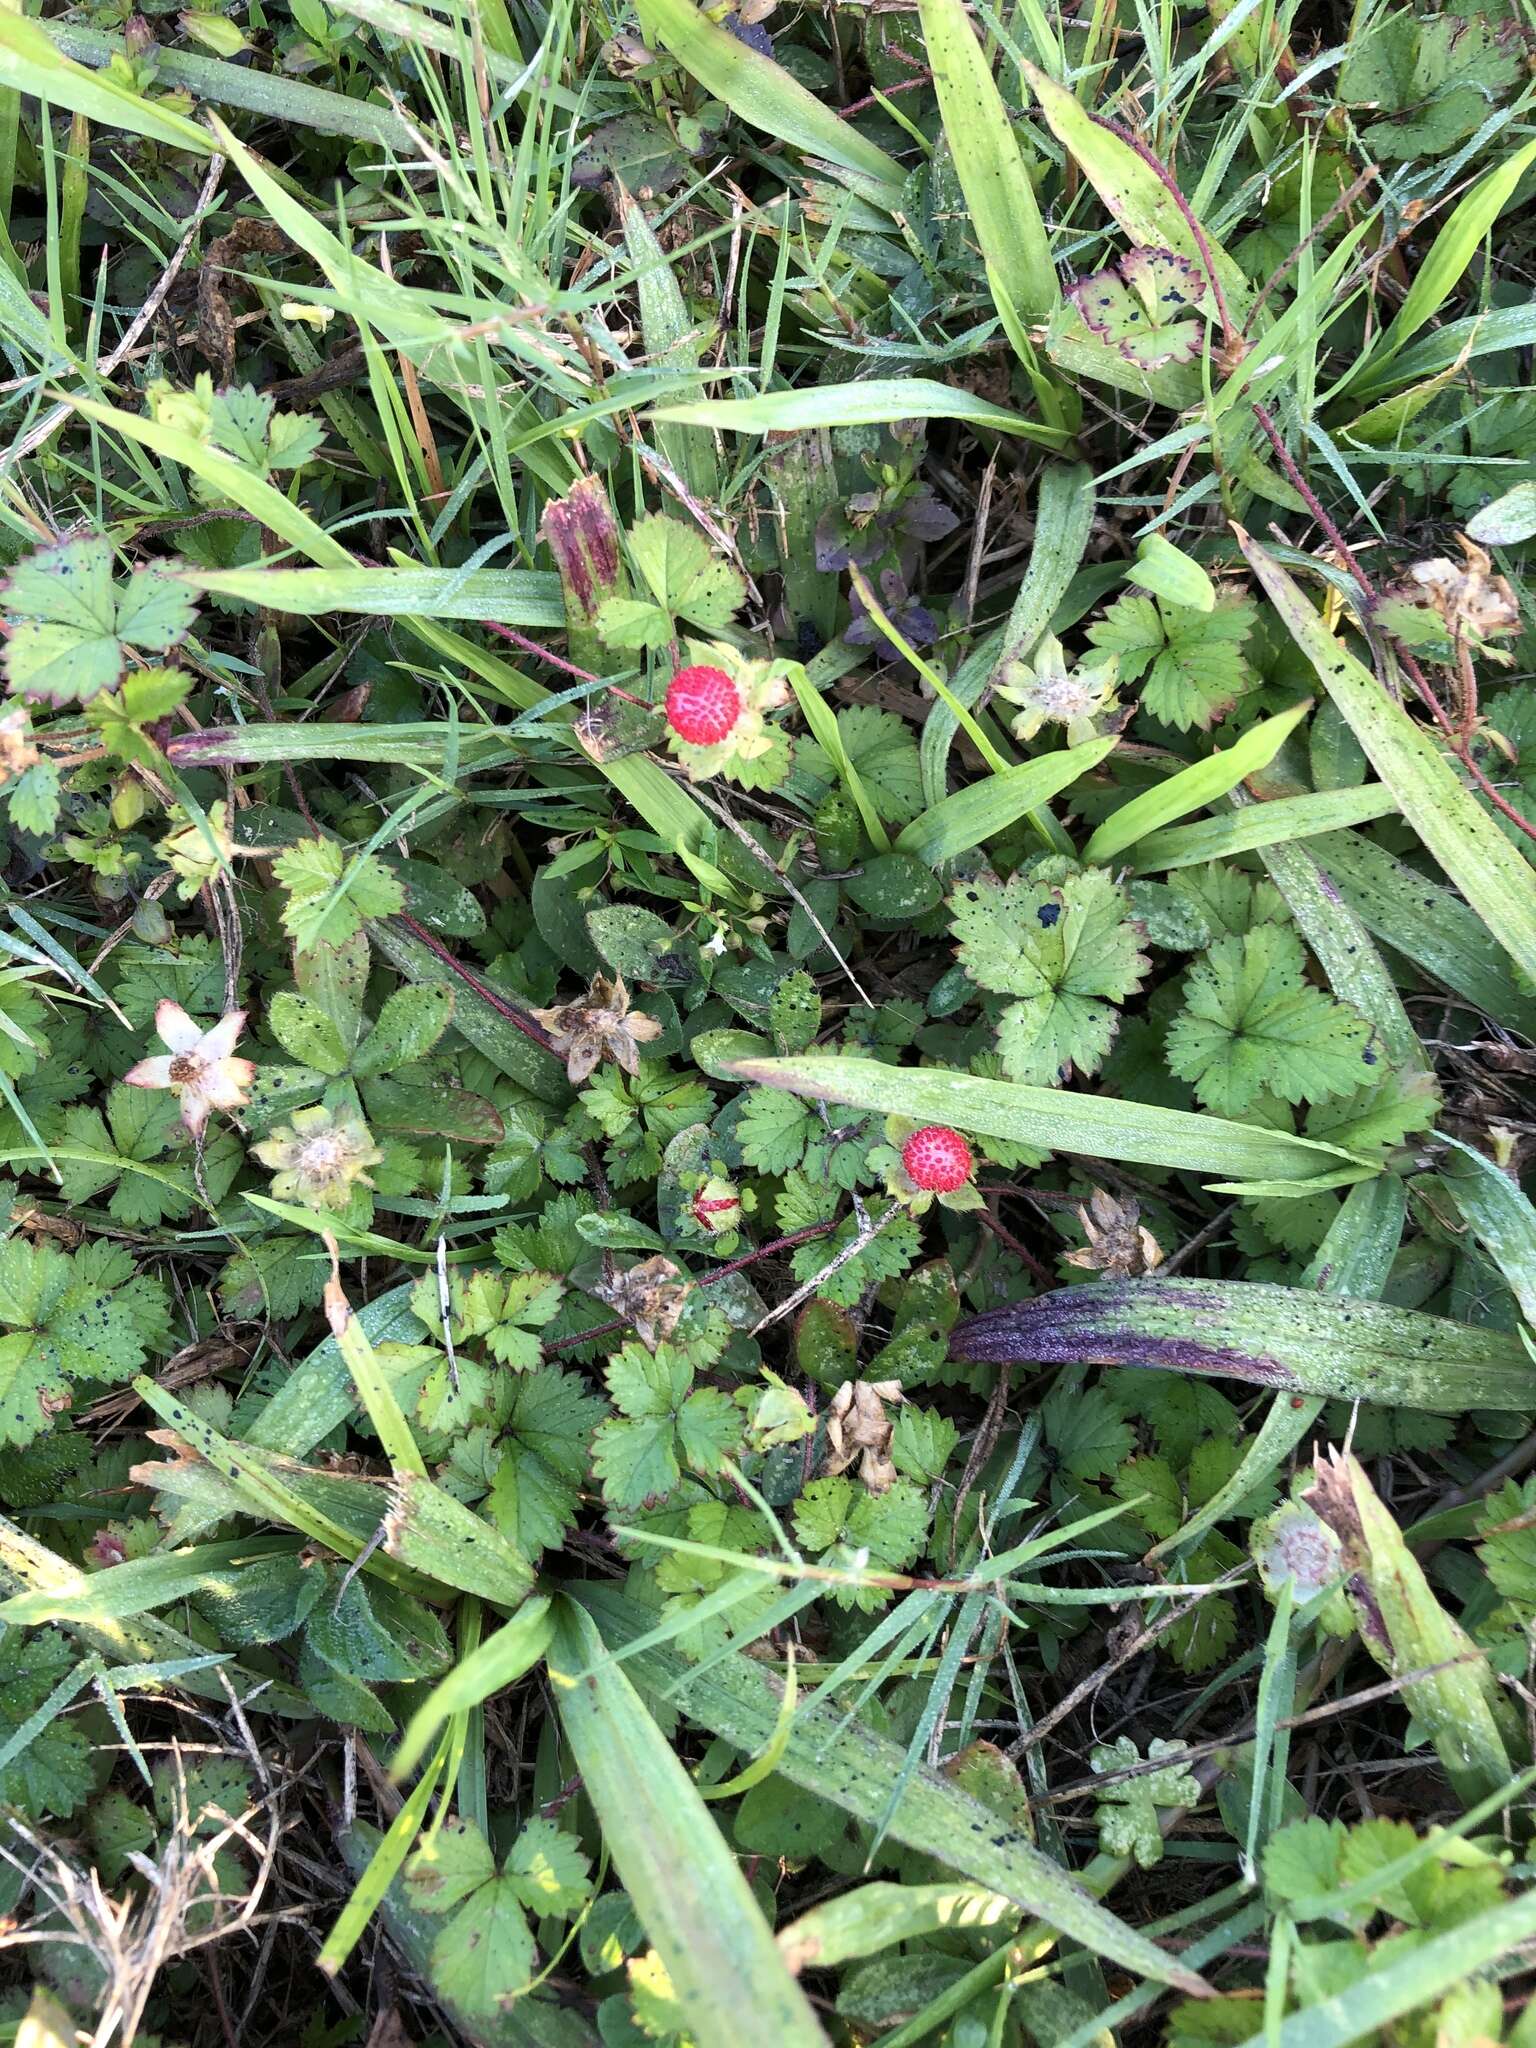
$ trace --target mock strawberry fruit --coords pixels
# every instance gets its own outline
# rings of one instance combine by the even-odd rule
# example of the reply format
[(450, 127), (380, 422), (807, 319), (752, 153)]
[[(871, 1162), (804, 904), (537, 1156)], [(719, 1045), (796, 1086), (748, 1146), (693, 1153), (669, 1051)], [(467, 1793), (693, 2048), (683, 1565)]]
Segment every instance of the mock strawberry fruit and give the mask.
[(949, 1127), (934, 1125), (920, 1128), (907, 1137), (901, 1151), (902, 1164), (913, 1185), (924, 1193), (952, 1194), (969, 1180), (973, 1169), (973, 1156), (969, 1144), (959, 1133)]
[(695, 664), (676, 671), (667, 690), (665, 703), (667, 720), (673, 732), (685, 743), (697, 746), (715, 746), (734, 730), (742, 711), (741, 695), (731, 677), (720, 668), (706, 664)]

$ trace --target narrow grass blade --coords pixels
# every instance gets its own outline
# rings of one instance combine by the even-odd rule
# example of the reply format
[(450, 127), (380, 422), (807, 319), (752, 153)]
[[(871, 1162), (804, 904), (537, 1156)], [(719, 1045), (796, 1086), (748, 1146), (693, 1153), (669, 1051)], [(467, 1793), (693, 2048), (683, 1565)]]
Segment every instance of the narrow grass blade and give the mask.
[[(315, 721), (302, 724), (282, 723), (214, 727), (173, 735), (164, 747), (168, 760), (181, 769), (295, 762), (367, 762), (440, 770), (447, 764), (448, 730), (444, 722), (423, 722), (395, 725), (363, 725)], [(519, 753), (515, 734), (488, 726), (460, 728), (456, 736), (462, 772), (480, 766), (488, 754), (511, 760)]]
[(1244, 805), (1238, 812), (1152, 832), (1138, 840), (1131, 868), (1139, 876), (1229, 858), (1233, 855), (1365, 823), (1394, 813), (1397, 801), (1383, 783), (1368, 783), (1358, 788), (1332, 790)]
[(1463, 1141), (1447, 1136), (1448, 1156), (1439, 1163), (1439, 1176), (1450, 1188), (1463, 1217), (1498, 1268), (1515, 1297), (1526, 1322), (1536, 1331), (1536, 1210), (1515, 1179)]
[(332, 1255), (332, 1273), (325, 1286), (323, 1301), (328, 1324), (356, 1386), (363, 1410), (393, 1469), (398, 1473), (410, 1473), (425, 1480), (427, 1469), (409, 1424), (363, 1326), (355, 1314), (340, 1282), (334, 1239), (328, 1245)]
[[(952, 693), (965, 705), (972, 706), (989, 684), (1002, 657), (1026, 655), (1051, 622), (1083, 557), (1091, 529), (1095, 506), (1094, 479), (1086, 464), (1051, 463), (1042, 471), (1037, 494), (1033, 543), (1025, 573), (1003, 634), (990, 636), (969, 656), (951, 680)], [(931, 807), (945, 796), (948, 757), (957, 727), (956, 715), (942, 701), (929, 708), (920, 739), (920, 756), (924, 797)]]
[(208, 131), (185, 117), (150, 101), (112, 76), (99, 76), (63, 55), (38, 22), (0, 8), (0, 86), (40, 99), (111, 129), (140, 135), (203, 159), (212, 153), (215, 145)]
[(890, 851), (889, 835), (846, 749), (835, 715), (802, 666), (797, 665), (789, 671), (790, 684), (812, 735), (827, 755), (856, 807), (872, 845), (881, 853)]
[(896, 851), (910, 853), (935, 867), (977, 847), (1073, 785), (1114, 751), (1119, 739), (1110, 736), (1003, 770), (944, 797), (902, 830), (896, 841)]
[[(418, 146), (412, 127), (396, 110), (252, 65), (229, 62), (159, 44), (154, 59), (156, 84), (165, 88), (184, 87), (200, 102), (234, 108), (319, 134), (341, 136), (407, 155)], [(98, 72), (127, 58), (125, 40), (77, 22), (52, 20), (37, 24), (63, 55)], [(209, 140), (204, 132), (201, 145), (206, 152)]]
[(568, 1601), (561, 1603), (550, 1653), (549, 1673), (561, 1727), (617, 1872), (667, 1971), (691, 2032), (702, 2041), (737, 2041), (744, 2048), (825, 2048), (826, 2036), (780, 1955), (745, 1877), (681, 1763), (622, 1669), (608, 1657), (597, 1628), (585, 1612)]
[[(628, 258), (633, 270), (646, 363), (653, 368), (697, 372), (702, 358), (705, 329), (691, 314), (670, 259), (658, 239), (643, 206), (619, 184), (618, 202)], [(714, 439), (705, 429), (674, 426), (660, 429), (657, 438), (663, 456), (697, 498), (710, 504), (720, 496), (720, 484)]]
[[(889, 1835), (1007, 1898), (1090, 1950), (1153, 1980), (1198, 1993), (1205, 1988), (1198, 1976), (1088, 1896), (1068, 1873), (1039, 1852), (1021, 1831), (1007, 1826), (943, 1775), (922, 1765), (912, 1776), (889, 1824)], [(829, 1701), (802, 1707), (779, 1768), (783, 1776), (871, 1826), (877, 1822), (905, 1768), (905, 1750)], [(771, 1738), (779, 1718), (782, 1691), (761, 1664), (734, 1652), (699, 1675), (677, 1654), (654, 1649), (625, 1665), (641, 1688), (658, 1699), (668, 1697), (695, 1721), (747, 1755), (756, 1754)], [(610, 1587), (587, 1584), (576, 1590), (615, 1651), (649, 1626), (653, 1617)]]
[(783, 67), (739, 41), (689, 0), (639, 0), (637, 11), (643, 35), (667, 49), (702, 86), (757, 131), (859, 175), (866, 194), (893, 206), (899, 201), (905, 175), (897, 162), (818, 100)]
[(1188, 766), (1114, 811), (1092, 834), (1081, 856), (1086, 863), (1107, 861), (1145, 835), (1227, 794), (1248, 776), (1268, 765), (1289, 735), (1313, 707), (1311, 698), (1251, 728), (1229, 747)]
[(1273, 2029), (1258, 2030), (1240, 2048), (1342, 2048), (1376, 2035), (1397, 2019), (1437, 1999), (1460, 1982), (1489, 1968), (1536, 1936), (1536, 1890), (1528, 1890), (1506, 1904), (1472, 1918), (1381, 1965), (1343, 1991), (1292, 2014)]
[(334, 613), (396, 618), (412, 612), (430, 618), (490, 621), (525, 628), (559, 630), (565, 625), (565, 611), (557, 575), (543, 571), (336, 568), (324, 569), (263, 568), (216, 572), (183, 564), (177, 578), (200, 595), (240, 599), (271, 611), (304, 617), (319, 617)]
[(1315, 669), (1383, 782), (1391, 789), (1403, 814), (1424, 844), (1523, 973), (1536, 980), (1536, 875), (1480, 806), (1445, 757), (1356, 657), (1336, 640), (1286, 571), (1246, 533), (1238, 531), (1244, 554), (1296, 642)]
[(1484, 175), (1458, 203), (1440, 229), (1424, 260), (1416, 266), (1410, 287), (1397, 314), (1376, 348), (1368, 353), (1361, 364), (1362, 375), (1380, 371), (1440, 310), (1481, 248), (1495, 221), (1514, 195), (1527, 170), (1536, 162), (1536, 140), (1532, 140)]
[(171, 1552), (159, 1551), (94, 1572), (73, 1571), (55, 1586), (18, 1593), (0, 1603), (0, 1625), (33, 1626), (62, 1621), (89, 1622), (97, 1626), (134, 1617), (188, 1596), (246, 1562), (296, 1550), (293, 1539), (267, 1536), (209, 1544)]
[(857, 1887), (802, 1915), (778, 1932), (777, 1941), (793, 1971), (831, 1968), (842, 1962), (883, 1952), (898, 1943), (952, 1930), (990, 1929), (1016, 1921), (1019, 1909), (1006, 1897), (975, 1886), (948, 1884), (907, 1885), (876, 1882)]
[(948, 419), (1033, 440), (1055, 449), (1071, 440), (1064, 430), (1025, 419), (1021, 414), (988, 401), (968, 389), (919, 377), (875, 379), (768, 393), (745, 399), (702, 400), (654, 407), (647, 416), (652, 420), (757, 434), (818, 428), (889, 423), (906, 419)]
[[(300, 1459), (357, 1412), (356, 1390), (336, 1339), (329, 1335), (288, 1372), (280, 1386), (252, 1418), (245, 1431), (245, 1440), (259, 1448)], [(414, 1283), (404, 1282), (375, 1297), (357, 1312), (357, 1319), (374, 1344), (419, 1342), (428, 1334), (409, 1305)]]
[[(70, 405), (84, 417), (178, 465), (211, 486), (216, 493), (260, 521), (274, 533), (327, 569), (348, 569), (354, 565), (348, 552), (280, 489), (208, 441), (178, 428), (70, 393), (62, 393)], [(0, 24), (15, 19), (0, 13)]]
[(971, 1362), (1123, 1365), (1225, 1377), (1282, 1391), (1453, 1414), (1479, 1408), (1524, 1411), (1536, 1401), (1536, 1366), (1515, 1334), (1358, 1300), (1333, 1298), (1268, 1283), (1179, 1279), (1096, 1283), (1062, 1289), (963, 1321), (952, 1332), (951, 1356)]
[(553, 1633), (551, 1601), (541, 1595), (526, 1602), (511, 1619), (480, 1644), (443, 1679), (412, 1714), (389, 1766), (390, 1777), (397, 1784), (409, 1776), (450, 1717), (475, 1707), (520, 1680), (546, 1652)]
[(334, 1978), (345, 1964), (400, 1871), (418, 1835), (432, 1794), (448, 1760), (447, 1737), (384, 1833), (316, 1959), (322, 1972)]
[(1061, 295), (1040, 210), (1018, 139), (963, 0), (918, 0), (918, 9), (942, 121), (975, 236), (987, 270), (1017, 314), (1030, 321), (1045, 320), (1059, 302)]
[(1282, 894), (1302, 934), (1321, 965), (1336, 998), (1353, 1006), (1372, 1024), (1394, 1065), (1404, 1077), (1419, 1075), (1428, 1094), (1434, 1093), (1429, 1064), (1392, 974), (1364, 923), (1329, 883), (1309, 850), (1300, 844), (1278, 843), (1261, 850), (1266, 869)]
[[(113, 1665), (180, 1667), (180, 1687), (228, 1709), (228, 1675), (241, 1684), (260, 1685), (264, 1709), (291, 1719), (313, 1720), (315, 1709), (304, 1695), (282, 1682), (258, 1678), (227, 1657), (219, 1659), (224, 1671), (207, 1668), (205, 1647), (178, 1630), (148, 1614), (120, 1618), (61, 1618), (60, 1624), (72, 1638)], [(19, 1593), (27, 1591), (67, 1593), (78, 1577), (78, 1569), (7, 1518), (0, 1515), (0, 1590)]]
[(1352, 1161), (1339, 1148), (1275, 1131), (1185, 1111), (994, 1080), (942, 1068), (900, 1069), (857, 1057), (812, 1055), (796, 1058), (750, 1058), (725, 1062), (722, 1071), (742, 1080), (856, 1108), (948, 1123), (961, 1129), (1042, 1149), (1247, 1179), (1311, 1179)]
[(1456, 894), (1355, 832), (1344, 832), (1319, 839), (1307, 852), (1319, 863), (1328, 881), (1373, 935), (1407, 957), (1435, 981), (1500, 1022), (1536, 1038), (1536, 1003), (1520, 986), (1489, 932)]

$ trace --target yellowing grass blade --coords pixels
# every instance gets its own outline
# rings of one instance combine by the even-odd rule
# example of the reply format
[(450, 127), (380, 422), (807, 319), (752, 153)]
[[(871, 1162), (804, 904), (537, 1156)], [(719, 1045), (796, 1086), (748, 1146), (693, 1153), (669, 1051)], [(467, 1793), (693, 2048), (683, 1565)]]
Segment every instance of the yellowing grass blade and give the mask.
[(1403, 816), (1524, 975), (1536, 980), (1536, 875), (1463, 783), (1452, 764), (1402, 708), (1390, 698), (1376, 677), (1329, 632), (1322, 619), (1289, 575), (1249, 534), (1237, 529), (1242, 550), (1293, 638), (1311, 663), (1381, 779), (1392, 790)]

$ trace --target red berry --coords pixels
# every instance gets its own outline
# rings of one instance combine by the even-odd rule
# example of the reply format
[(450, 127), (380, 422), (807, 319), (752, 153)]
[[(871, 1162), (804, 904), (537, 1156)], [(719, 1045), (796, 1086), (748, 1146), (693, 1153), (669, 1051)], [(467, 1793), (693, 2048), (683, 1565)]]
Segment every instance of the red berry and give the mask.
[(673, 731), (687, 744), (712, 746), (727, 737), (737, 723), (742, 707), (739, 691), (730, 677), (719, 667), (700, 664), (682, 668), (674, 674), (666, 695), (666, 717)]
[(951, 1193), (969, 1181), (973, 1168), (973, 1156), (969, 1144), (959, 1133), (948, 1127), (935, 1125), (920, 1129), (907, 1138), (902, 1149), (902, 1162), (907, 1175), (918, 1189), (928, 1192)]

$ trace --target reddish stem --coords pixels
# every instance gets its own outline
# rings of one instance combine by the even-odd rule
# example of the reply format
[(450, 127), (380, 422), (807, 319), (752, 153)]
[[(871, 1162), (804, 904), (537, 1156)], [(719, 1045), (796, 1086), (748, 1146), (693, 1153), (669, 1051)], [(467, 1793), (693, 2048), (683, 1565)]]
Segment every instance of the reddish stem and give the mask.
[(453, 973), (503, 1017), (552, 1058), (561, 1059), (550, 1035), (542, 1025), (453, 956), (431, 932), (409, 915), (401, 913), (395, 919), (449, 967)]
[(511, 628), (492, 620), (480, 620), (483, 629), (511, 642), (524, 651), (552, 666), (582, 681), (601, 684), (604, 679), (575, 665), (541, 644), (533, 641)]

